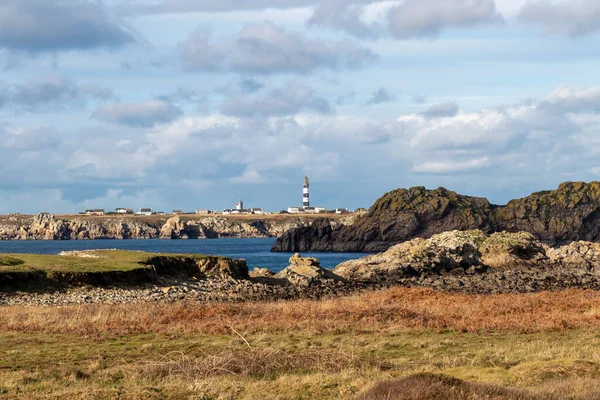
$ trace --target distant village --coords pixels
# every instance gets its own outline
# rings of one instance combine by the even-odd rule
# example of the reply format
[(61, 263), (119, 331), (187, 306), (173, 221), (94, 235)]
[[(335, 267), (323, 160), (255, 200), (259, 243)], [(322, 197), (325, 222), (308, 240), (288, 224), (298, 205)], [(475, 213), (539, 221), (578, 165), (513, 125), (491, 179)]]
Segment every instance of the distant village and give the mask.
[[(150, 207), (143, 207), (135, 211), (131, 208), (117, 208), (113, 211), (106, 211), (100, 208), (96, 209), (89, 209), (79, 213), (83, 215), (140, 215), (144, 216), (159, 215), (214, 215), (218, 214), (223, 215), (269, 215), (274, 213), (264, 211), (263, 208), (246, 208), (242, 200), (240, 200), (236, 203), (234, 208), (220, 210), (198, 209), (193, 212), (186, 212), (183, 210), (174, 209), (169, 213), (162, 211), (156, 211)], [(322, 213), (333, 214), (345, 214), (367, 212), (368, 210), (364, 208), (353, 210), (346, 208), (327, 209), (322, 207), (311, 206), (310, 201), (310, 187), (308, 177), (304, 177), (302, 192), (302, 206), (291, 206), (284, 210), (280, 211), (279, 214), (318, 214)]]

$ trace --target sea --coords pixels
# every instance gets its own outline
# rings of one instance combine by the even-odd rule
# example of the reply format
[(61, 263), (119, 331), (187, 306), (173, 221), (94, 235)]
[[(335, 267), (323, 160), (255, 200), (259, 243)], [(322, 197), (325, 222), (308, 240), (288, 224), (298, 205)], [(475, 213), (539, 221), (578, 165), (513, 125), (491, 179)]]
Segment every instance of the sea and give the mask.
[[(264, 268), (277, 272), (288, 266), (288, 261), (293, 253), (273, 253), (269, 251), (276, 240), (272, 238), (264, 238), (238, 239), (227, 238), (223, 239), (175, 240), (145, 239), (116, 240), (106, 239), (98, 240), (40, 241), (0, 241), (0, 253), (51, 254), (57, 254), (63, 251), (114, 249), (164, 253), (191, 253), (223, 256), (246, 259), (250, 270), (257, 267)], [(338, 264), (345, 261), (359, 258), (368, 254), (362, 253), (316, 253), (306, 252), (301, 255), (307, 257), (317, 257), (321, 262), (321, 266), (327, 268), (333, 268)]]

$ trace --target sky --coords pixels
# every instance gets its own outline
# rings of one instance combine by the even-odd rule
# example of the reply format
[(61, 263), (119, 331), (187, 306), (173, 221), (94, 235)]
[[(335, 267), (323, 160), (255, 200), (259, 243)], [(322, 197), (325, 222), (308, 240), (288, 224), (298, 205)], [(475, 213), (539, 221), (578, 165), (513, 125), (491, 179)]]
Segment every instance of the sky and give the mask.
[(425, 186), (432, 189), (442, 186), (464, 194), (486, 197), (497, 205), (539, 190), (556, 188), (563, 181), (596, 181), (600, 174), (600, 0), (52, 0), (0, 0), (0, 213), (78, 212), (88, 208), (149, 207), (163, 211), (231, 208), (241, 198), (246, 206), (275, 211), (302, 204), (302, 177), (310, 176), (311, 206), (365, 208), (386, 192), (400, 187)]

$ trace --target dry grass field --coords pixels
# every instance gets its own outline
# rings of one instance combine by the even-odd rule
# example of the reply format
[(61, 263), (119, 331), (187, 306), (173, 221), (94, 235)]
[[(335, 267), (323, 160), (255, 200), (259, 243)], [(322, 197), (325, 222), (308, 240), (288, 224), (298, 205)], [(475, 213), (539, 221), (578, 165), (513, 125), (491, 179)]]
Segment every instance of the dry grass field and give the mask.
[(266, 303), (81, 305), (61, 308), (0, 307), (0, 398), (119, 398), (280, 399), (339, 398), (387, 399), (599, 399), (600, 389), (600, 296), (598, 292), (573, 290), (557, 293), (474, 296), (441, 293), (428, 290), (395, 288), (384, 291), (322, 301), (297, 301)]

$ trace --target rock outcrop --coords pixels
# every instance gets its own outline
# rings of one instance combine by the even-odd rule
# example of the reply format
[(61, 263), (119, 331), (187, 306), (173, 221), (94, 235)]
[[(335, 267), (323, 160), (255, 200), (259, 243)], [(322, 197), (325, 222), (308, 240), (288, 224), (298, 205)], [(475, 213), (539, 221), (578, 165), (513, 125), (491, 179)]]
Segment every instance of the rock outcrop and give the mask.
[(446, 232), (435, 235), (428, 239), (419, 238), (391, 247), (385, 252), (342, 263), (335, 268), (334, 273), (355, 283), (386, 285), (428, 286), (440, 289), (479, 293), (524, 292), (561, 289), (571, 287), (600, 288), (600, 245), (587, 242), (576, 242), (557, 248), (551, 248), (538, 241), (532, 234), (524, 232), (513, 233), (501, 232), (488, 235), (479, 230)]
[(535, 193), (525, 198), (511, 201), (505, 206), (491, 205), (487, 199), (460, 195), (443, 188), (428, 191), (423, 187), (396, 190), (388, 193), (376, 201), (367, 214), (359, 217), (350, 225), (333, 224), (326, 220), (316, 221), (310, 226), (293, 229), (284, 233), (273, 246), (272, 251), (296, 252), (302, 251), (367, 252), (383, 251), (391, 246), (415, 238), (428, 238), (436, 234), (449, 231), (478, 229), (486, 233), (507, 231), (512, 232), (530, 232), (537, 239), (549, 245), (560, 245), (579, 240), (600, 242), (600, 182), (568, 182), (560, 185), (557, 190)]
[(207, 257), (207, 258), (195, 261), (199, 270), (205, 277), (214, 278), (249, 279), (249, 270), (246, 261), (242, 259), (233, 259), (221, 257)]
[(314, 221), (291, 216), (279, 218), (259, 217), (255, 219), (232, 219), (220, 216), (213, 216), (200, 218), (175, 216), (171, 218), (155, 216), (151, 217), (127, 216), (86, 217), (82, 216), (72, 217), (58, 217), (48, 213), (42, 213), (32, 217), (0, 217), (0, 240), (76, 240), (99, 239), (189, 239), (212, 238), (257, 238), (276, 237), (293, 228), (298, 228), (310, 225)]
[(285, 280), (294, 285), (303, 286), (315, 286), (329, 283), (334, 282), (342, 282), (345, 280), (329, 270), (322, 268), (318, 259), (314, 258), (303, 258), (300, 254), (296, 254), (289, 259), (289, 266), (275, 275), (275, 278)]

